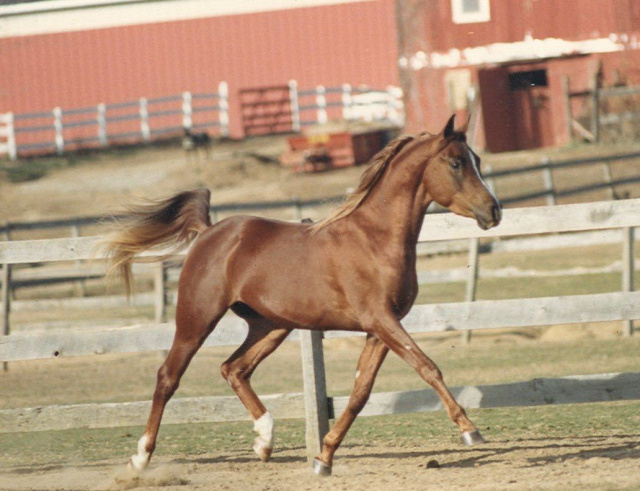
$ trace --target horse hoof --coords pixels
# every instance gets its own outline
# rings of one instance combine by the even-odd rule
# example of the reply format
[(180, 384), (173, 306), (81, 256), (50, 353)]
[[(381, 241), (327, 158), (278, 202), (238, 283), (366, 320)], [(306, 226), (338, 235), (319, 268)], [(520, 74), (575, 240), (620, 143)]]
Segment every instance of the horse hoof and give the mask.
[(131, 472), (138, 475), (142, 473), (146, 468), (149, 461), (143, 462), (138, 459), (136, 459), (137, 455), (136, 456), (132, 456), (129, 460), (127, 465), (127, 469)]
[(262, 462), (268, 462), (270, 459), (272, 451), (272, 448), (265, 446), (259, 436), (255, 441), (253, 447), (254, 452), (256, 453)]
[(485, 443), (484, 439), (478, 430), (470, 431), (462, 433), (461, 438), (462, 443), (467, 446), (475, 445), (476, 444)]
[(313, 464), (313, 471), (315, 475), (320, 476), (330, 476), (332, 472), (332, 470), (330, 466), (328, 466), (319, 460), (318, 459), (314, 459)]

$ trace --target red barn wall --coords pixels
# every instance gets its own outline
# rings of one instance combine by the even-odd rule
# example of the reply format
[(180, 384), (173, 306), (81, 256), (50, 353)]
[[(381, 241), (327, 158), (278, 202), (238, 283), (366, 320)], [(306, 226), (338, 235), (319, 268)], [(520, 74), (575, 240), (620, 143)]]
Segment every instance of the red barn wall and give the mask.
[(312, 88), (319, 84), (334, 86), (345, 83), (360, 84), (383, 88), (388, 85), (398, 85), (396, 28), (394, 0), (375, 0), (313, 7), (87, 30), (6, 38), (0, 40), (0, 112), (12, 111), (16, 113), (50, 111), (53, 107), (72, 108), (177, 94), (186, 90), (194, 92), (215, 92), (221, 80), (229, 83), (231, 135), (242, 136), (237, 91), (243, 88), (287, 83), (291, 79), (297, 79), (300, 88)]

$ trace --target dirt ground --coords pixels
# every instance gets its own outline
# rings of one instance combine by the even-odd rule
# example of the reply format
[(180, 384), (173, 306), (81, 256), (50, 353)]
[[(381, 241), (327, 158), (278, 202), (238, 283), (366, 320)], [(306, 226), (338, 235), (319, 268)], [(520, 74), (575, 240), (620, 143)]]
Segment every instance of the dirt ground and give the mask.
[(92, 490), (115, 489), (150, 489), (291, 490), (353, 490), (390, 489), (415, 490), (576, 489), (637, 489), (640, 484), (638, 465), (640, 461), (639, 435), (594, 435), (589, 437), (552, 439), (534, 438), (494, 442), (475, 447), (465, 447), (455, 443), (428, 442), (423, 446), (346, 446), (335, 461), (332, 477), (322, 478), (313, 475), (299, 448), (275, 451), (271, 462), (263, 464), (249, 451), (230, 454), (221, 451), (195, 457), (175, 456), (157, 458), (141, 478), (129, 473), (122, 464), (109, 461), (74, 467), (52, 466), (32, 469), (0, 477), (0, 489), (85, 489)]

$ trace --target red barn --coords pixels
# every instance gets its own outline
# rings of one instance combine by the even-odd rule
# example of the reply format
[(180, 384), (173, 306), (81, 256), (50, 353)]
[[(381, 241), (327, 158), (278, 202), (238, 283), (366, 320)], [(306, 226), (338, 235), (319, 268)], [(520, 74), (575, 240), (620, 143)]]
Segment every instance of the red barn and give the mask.
[[(478, 117), (477, 144), (495, 152), (564, 144), (569, 141), (562, 77), (569, 76), (572, 92), (588, 90), (595, 79), (599, 84), (640, 83), (640, 1), (630, 0), (398, 0), (401, 86), (404, 90), (407, 130), (414, 131), (424, 128), (437, 128), (454, 111), (464, 113), (471, 109), (472, 117)], [(469, 107), (468, 96), (474, 94), (476, 103)]]
[(242, 136), (238, 94), (242, 89), (287, 84), (292, 78), (298, 81), (298, 87), (314, 89), (319, 84), (331, 87), (346, 83), (381, 88), (398, 84), (395, 4), (393, 0), (155, 0), (143, 2), (126, 0), (52, 0), (44, 2), (13, 2), (4, 0), (0, 11), (0, 112), (27, 113), (51, 111), (54, 107), (68, 109), (130, 101), (141, 97), (154, 98), (187, 91), (208, 93), (216, 91), (220, 81), (228, 82), (230, 131), (232, 136)]

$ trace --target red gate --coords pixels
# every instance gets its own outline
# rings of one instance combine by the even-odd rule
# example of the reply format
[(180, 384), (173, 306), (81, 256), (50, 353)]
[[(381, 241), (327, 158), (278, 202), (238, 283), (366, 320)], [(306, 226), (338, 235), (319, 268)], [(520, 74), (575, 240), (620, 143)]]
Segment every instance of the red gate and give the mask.
[(293, 131), (293, 115), (289, 85), (275, 86), (243, 89), (239, 91), (242, 120), (245, 135), (258, 135), (288, 133)]

